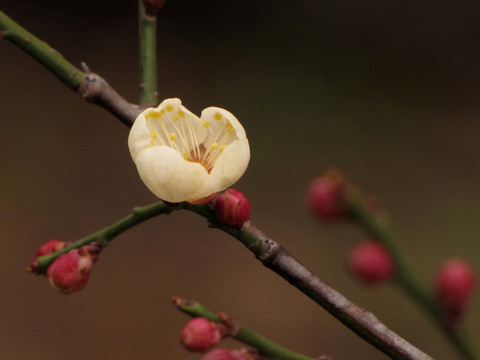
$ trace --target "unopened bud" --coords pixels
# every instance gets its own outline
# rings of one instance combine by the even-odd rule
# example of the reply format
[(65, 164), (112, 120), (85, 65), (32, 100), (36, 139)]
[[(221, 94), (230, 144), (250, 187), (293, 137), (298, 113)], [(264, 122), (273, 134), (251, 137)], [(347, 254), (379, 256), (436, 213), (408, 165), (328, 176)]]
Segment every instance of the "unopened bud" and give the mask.
[(218, 221), (231, 225), (240, 225), (249, 220), (250, 218), (250, 205), (248, 200), (243, 193), (235, 189), (227, 189), (216, 198), (215, 203), (215, 213)]
[(204, 352), (217, 345), (226, 334), (226, 330), (223, 325), (212, 322), (205, 318), (201, 317), (197, 317), (188, 322), (180, 334), (180, 340), (184, 347), (190, 351)]
[(51, 254), (60, 250), (64, 248), (67, 244), (66, 242), (55, 239), (52, 239), (45, 243), (37, 249), (34, 255), (34, 258), (31, 265), (27, 268), (27, 271), (37, 273), (39, 272), (37, 259), (42, 256)]
[(458, 258), (452, 258), (442, 264), (437, 273), (435, 284), (435, 292), (438, 303), (446, 312), (448, 322), (452, 323), (457, 322), (465, 309), (472, 296), (476, 281), (475, 273), (471, 265), (465, 260)]
[(394, 272), (394, 262), (388, 250), (384, 246), (377, 242), (373, 241), (367, 241), (358, 244), (352, 248), (349, 254), (347, 264), (349, 271), (359, 280), (370, 285), (375, 285), (383, 283), (389, 280), (392, 276)]
[(208, 353), (202, 357), (202, 360), (267, 360), (267, 358), (261, 355), (255, 350), (249, 350), (245, 348), (235, 349), (234, 350), (226, 349), (220, 348), (222, 349), (216, 349)]
[(341, 174), (332, 170), (326, 174), (315, 179), (311, 182), (308, 188), (306, 197), (307, 205), (311, 212), (321, 219), (328, 221), (340, 220), (344, 218), (348, 215), (348, 211), (345, 199), (345, 183)]
[(216, 349), (209, 352), (202, 357), (202, 360), (237, 360), (234, 356), (233, 358), (232, 351), (228, 349), (219, 348), (221, 349)]
[(84, 288), (88, 282), (91, 269), (93, 265), (96, 261), (101, 248), (98, 243), (93, 243), (71, 251), (65, 254), (60, 255), (47, 269), (47, 276), (52, 286), (59, 290), (62, 293), (67, 293), (65, 294), (76, 292)]

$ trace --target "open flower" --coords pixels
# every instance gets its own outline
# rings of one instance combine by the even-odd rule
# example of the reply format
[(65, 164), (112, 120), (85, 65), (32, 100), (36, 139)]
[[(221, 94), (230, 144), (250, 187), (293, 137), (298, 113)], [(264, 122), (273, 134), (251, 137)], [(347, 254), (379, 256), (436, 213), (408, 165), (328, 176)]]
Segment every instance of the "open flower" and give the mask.
[(245, 131), (239, 121), (228, 111), (215, 107), (210, 107), (203, 110), (200, 119), (183, 106), (178, 98), (164, 100), (157, 108), (149, 108), (140, 114), (132, 127), (128, 140), (130, 152), (141, 178), (147, 187), (160, 199), (171, 202), (193, 201), (201, 199), (227, 188), (238, 180), (246, 170), (250, 157), (249, 146)]

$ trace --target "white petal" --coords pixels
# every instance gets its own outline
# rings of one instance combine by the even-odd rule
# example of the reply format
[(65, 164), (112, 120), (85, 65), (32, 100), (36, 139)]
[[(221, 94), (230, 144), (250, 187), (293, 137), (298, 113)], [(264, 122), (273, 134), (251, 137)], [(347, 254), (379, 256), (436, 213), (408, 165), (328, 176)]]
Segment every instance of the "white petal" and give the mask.
[(159, 146), (155, 147), (150, 147), (139, 153), (135, 161), (139, 173), (146, 186), (158, 197), (163, 200), (171, 202), (179, 202), (198, 199), (204, 196), (202, 190), (208, 180), (208, 174), (204, 167), (197, 163), (186, 161), (177, 151), (165, 146)]
[(248, 140), (246, 139), (239, 139), (230, 144), (221, 154), (218, 158), (209, 176), (209, 183), (205, 185), (209, 188), (202, 191), (211, 193), (220, 191), (232, 185), (243, 175), (247, 168), (250, 158), (250, 152)]

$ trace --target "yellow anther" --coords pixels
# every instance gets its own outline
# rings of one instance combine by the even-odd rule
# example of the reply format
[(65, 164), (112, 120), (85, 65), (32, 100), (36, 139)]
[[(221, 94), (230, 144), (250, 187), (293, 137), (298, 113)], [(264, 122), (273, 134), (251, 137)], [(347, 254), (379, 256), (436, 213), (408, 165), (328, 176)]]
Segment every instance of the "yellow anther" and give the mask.
[(173, 105), (169, 104), (167, 104), (165, 108), (165, 110), (170, 112), (171, 111), (174, 109)]
[(187, 161), (189, 161), (188, 154), (187, 153), (183, 153), (183, 158)]
[(211, 145), (211, 148), (215, 149), (218, 148), (219, 144), (217, 142), (213, 142)]
[(178, 110), (178, 116), (183, 117), (185, 116), (185, 112), (183, 110), (179, 109)]
[(150, 146), (153, 147), (154, 145), (154, 144), (153, 140), (150, 140)]
[(178, 117), (180, 116), (176, 115), (172, 117), (172, 121), (176, 121), (180, 118)]
[(156, 139), (158, 136), (158, 134), (154, 131), (150, 131), (150, 134), (153, 139)]
[(227, 147), (227, 145), (222, 145), (219, 150), (219, 152), (223, 152)]
[(218, 112), (217, 111), (214, 115), (214, 119), (219, 120), (221, 120), (223, 118), (222, 114), (221, 114)]
[(160, 118), (162, 114), (155, 111), (150, 111), (147, 115), (147, 119), (150, 119), (155, 120)]
[(233, 127), (229, 121), (227, 121), (226, 126), (227, 124), (227, 129), (226, 129), (229, 134), (233, 134), (234, 132), (234, 131)]
[(177, 137), (176, 134), (172, 132), (171, 134), (170, 132), (169, 138), (171, 141), (175, 141)]
[(211, 126), (211, 123), (208, 121), (204, 121), (203, 124), (204, 127), (207, 128)]

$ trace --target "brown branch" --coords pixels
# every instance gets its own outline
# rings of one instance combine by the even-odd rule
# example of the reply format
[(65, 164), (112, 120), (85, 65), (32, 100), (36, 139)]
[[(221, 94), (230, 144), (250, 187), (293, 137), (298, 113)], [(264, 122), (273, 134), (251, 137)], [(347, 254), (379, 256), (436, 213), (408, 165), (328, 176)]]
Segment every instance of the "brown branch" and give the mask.
[(285, 279), (291, 284), (306, 294), (365, 340), (394, 359), (428, 360), (432, 358), (409, 343), (382, 323), (370, 312), (352, 302), (320, 279), (291, 255), (287, 250), (275, 242), (253, 225), (249, 223), (243, 231), (249, 232), (262, 242), (258, 251), (253, 251), (262, 264), (269, 268)]
[(357, 305), (328, 285), (293, 257), (288, 251), (248, 221), (242, 228), (229, 226), (217, 221), (210, 205), (192, 205), (185, 202), (182, 207), (200, 214), (208, 220), (211, 227), (218, 228), (240, 240), (266, 267), (272, 270), (308, 296), (363, 339), (393, 359), (404, 360), (432, 360), (433, 358), (424, 353), (391, 330), (377, 319), (372, 313)]
[(129, 127), (131, 127), (137, 116), (142, 110), (136, 105), (129, 103), (122, 97), (100, 76), (91, 72), (85, 63), (82, 63), (82, 68), (85, 74), (80, 83), (76, 91), (81, 97), (87, 101), (98, 105), (109, 111), (123, 123)]

